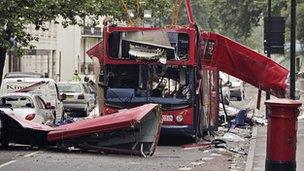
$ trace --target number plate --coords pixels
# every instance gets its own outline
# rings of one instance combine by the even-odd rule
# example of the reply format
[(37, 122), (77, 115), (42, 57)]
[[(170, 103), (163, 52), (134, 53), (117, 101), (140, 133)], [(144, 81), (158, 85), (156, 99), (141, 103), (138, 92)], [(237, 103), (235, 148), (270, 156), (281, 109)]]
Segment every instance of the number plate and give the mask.
[(74, 95), (67, 95), (66, 98), (69, 99), (74, 99)]
[(165, 121), (173, 121), (173, 116), (171, 115), (162, 115), (162, 120)]

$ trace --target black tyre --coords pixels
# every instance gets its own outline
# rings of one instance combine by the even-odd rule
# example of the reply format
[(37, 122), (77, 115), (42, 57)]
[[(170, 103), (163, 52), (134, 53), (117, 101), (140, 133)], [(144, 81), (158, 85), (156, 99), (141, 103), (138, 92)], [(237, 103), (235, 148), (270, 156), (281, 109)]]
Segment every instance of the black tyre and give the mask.
[(89, 105), (87, 104), (86, 108), (83, 114), (83, 117), (85, 117), (89, 116), (90, 111), (89, 110)]
[(4, 121), (4, 117), (0, 115), (0, 149), (4, 149), (8, 147), (9, 142), (8, 141), (8, 134), (6, 126)]
[(241, 101), (242, 99), (242, 97), (237, 97), (237, 101)]
[[(200, 100), (197, 100), (197, 104), (198, 108), (197, 113), (198, 117), (197, 115), (197, 135), (196, 142), (198, 138), (202, 138), (204, 133), (203, 130), (204, 132), (202, 120), (203, 114), (203, 107), (201, 105)], [(197, 99), (201, 99), (200, 95)]]

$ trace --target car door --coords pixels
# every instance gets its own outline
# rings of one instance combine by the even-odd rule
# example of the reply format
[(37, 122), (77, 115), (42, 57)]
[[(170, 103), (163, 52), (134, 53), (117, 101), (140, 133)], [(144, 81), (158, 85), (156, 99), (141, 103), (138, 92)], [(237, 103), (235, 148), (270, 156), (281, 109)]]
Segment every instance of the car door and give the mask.
[(45, 103), (41, 97), (37, 96), (35, 96), (34, 99), (37, 106), (37, 114), (43, 117), (44, 119), (44, 123), (48, 125), (50, 125), (52, 122), (53, 124), (54, 118), (55, 120), (52, 110), (48, 109), (47, 108)]
[(63, 114), (64, 110), (63, 103), (61, 98), (57, 84), (55, 84), (56, 92), (57, 96), (56, 100), (56, 104), (55, 108), (56, 112), (56, 119), (60, 118), (58, 119), (61, 119), (62, 118), (64, 113)]

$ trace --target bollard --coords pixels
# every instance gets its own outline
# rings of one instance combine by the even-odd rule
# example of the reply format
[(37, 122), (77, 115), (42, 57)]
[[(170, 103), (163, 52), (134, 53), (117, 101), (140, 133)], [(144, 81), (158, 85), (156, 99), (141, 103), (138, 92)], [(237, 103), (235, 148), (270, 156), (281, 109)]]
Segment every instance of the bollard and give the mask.
[(276, 99), (272, 100), (269, 100), (265, 102), (268, 112), (267, 140), (266, 158), (265, 171), (296, 171), (296, 158), (297, 126), (297, 117), (299, 113), (299, 108), (302, 104), (300, 101), (287, 99)]

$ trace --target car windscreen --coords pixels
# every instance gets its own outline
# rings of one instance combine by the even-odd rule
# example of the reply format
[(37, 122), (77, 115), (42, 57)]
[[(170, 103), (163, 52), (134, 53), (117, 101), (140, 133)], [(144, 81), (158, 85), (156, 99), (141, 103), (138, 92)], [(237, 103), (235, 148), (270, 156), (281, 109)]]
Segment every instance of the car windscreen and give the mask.
[(19, 96), (8, 96), (6, 97), (2, 97), (0, 101), (0, 107), (4, 107), (5, 109), (5, 107), (18, 108), (34, 108), (33, 102), (32, 101), (29, 97)]
[(58, 84), (58, 86), (59, 92), (64, 93), (80, 93), (82, 92), (81, 85), (79, 84)]

